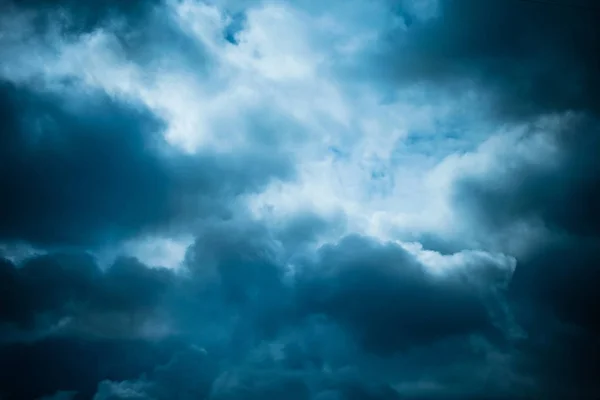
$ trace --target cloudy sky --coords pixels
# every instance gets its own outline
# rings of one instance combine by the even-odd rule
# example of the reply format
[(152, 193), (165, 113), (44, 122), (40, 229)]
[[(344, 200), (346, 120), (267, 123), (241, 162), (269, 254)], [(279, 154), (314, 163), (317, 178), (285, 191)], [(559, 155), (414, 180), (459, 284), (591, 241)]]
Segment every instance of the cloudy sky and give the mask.
[(264, 400), (599, 399), (600, 395), (600, 234), (600, 13), (594, 0), (530, 1), (520, 0), (0, 0), (0, 400)]

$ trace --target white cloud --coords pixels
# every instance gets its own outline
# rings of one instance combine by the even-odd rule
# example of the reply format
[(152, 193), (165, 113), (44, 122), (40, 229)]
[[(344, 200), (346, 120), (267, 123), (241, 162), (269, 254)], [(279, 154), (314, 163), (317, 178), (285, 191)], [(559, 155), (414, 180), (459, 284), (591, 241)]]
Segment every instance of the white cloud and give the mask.
[(124, 244), (122, 251), (129, 255), (137, 258), (146, 265), (176, 269), (180, 267), (184, 261), (187, 248), (193, 243), (193, 237), (187, 237), (180, 238), (170, 237), (146, 237), (132, 240)]

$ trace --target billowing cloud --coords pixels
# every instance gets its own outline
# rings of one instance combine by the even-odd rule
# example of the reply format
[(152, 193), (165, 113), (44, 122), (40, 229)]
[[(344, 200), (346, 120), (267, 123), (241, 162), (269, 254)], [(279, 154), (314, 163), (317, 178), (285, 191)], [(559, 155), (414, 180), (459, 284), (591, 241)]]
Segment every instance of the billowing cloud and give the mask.
[[(517, 151), (509, 152), (495, 151), (489, 146), (477, 156), (486, 158), (488, 167), (462, 177), (456, 184), (454, 197), (461, 215), (466, 215), (470, 226), (474, 225), (496, 245), (516, 253), (520, 261), (510, 286), (510, 296), (521, 325), (529, 332), (529, 340), (524, 345), (538, 357), (542, 351), (552, 355), (543, 368), (547, 385), (563, 395), (570, 393), (572, 385), (578, 385), (582, 397), (599, 389), (592, 376), (598, 357), (590, 348), (596, 347), (598, 330), (598, 299), (595, 293), (598, 280), (598, 217), (597, 204), (599, 171), (596, 163), (598, 123), (595, 115), (567, 115), (545, 121), (508, 141)], [(557, 367), (560, 362), (574, 365), (570, 372), (564, 373)], [(566, 381), (568, 386), (560, 386)]]
[[(86, 255), (55, 254), (36, 257), (27, 260), (17, 267), (6, 260), (2, 261), (3, 290), (2, 299), (2, 322), (14, 326), (14, 329), (39, 331), (44, 336), (47, 330), (80, 330), (86, 333), (112, 336), (123, 334), (127, 336), (129, 330), (143, 334), (143, 328), (159, 304), (160, 297), (170, 285), (173, 278), (168, 270), (150, 269), (133, 259), (119, 259), (105, 272), (101, 271), (90, 257)], [(146, 333), (152, 335), (152, 325), (150, 324)]]
[(457, 2), (441, 0), (426, 1), (403, 1), (403, 5), (414, 3), (428, 3), (433, 11), (430, 18), (420, 18), (408, 7), (401, 7), (400, 13), (403, 23), (387, 42), (381, 57), (389, 61), (390, 51), (392, 62), (383, 67), (389, 77), (407, 84), (422, 83), (440, 85), (452, 90), (471, 89), (478, 86), (493, 102), (492, 111), (506, 117), (532, 115), (539, 113), (570, 110), (598, 112), (598, 53), (599, 39), (595, 20), (599, 9), (591, 2), (566, 2), (562, 5), (537, 4), (533, 2), (495, 1), (490, 3), (473, 0)]
[(26, 0), (1, 5), (0, 30), (0, 397), (4, 399), (285, 399), (312, 400), (597, 398), (598, 334), (599, 188), (598, 32), (594, 7), (516, 1), (432, 0), (316, 2), (216, 0), (97, 1), (91, 2)]
[[(413, 255), (395, 244), (382, 245), (357, 237), (347, 237), (335, 247), (322, 249), (319, 262), (306, 272), (307, 276), (300, 280), (302, 301), (308, 307), (331, 316), (355, 332), (370, 350), (391, 355), (405, 347), (428, 343), (440, 338), (470, 333), (491, 334), (493, 323), (485, 305), (485, 295), (481, 290), (494, 290), (494, 280), (485, 279), (480, 289), (477, 275), (481, 272), (466, 265), (451, 271), (442, 271), (437, 275), (418, 262)], [(509, 277), (512, 272), (509, 259), (504, 266)], [(478, 265), (477, 268), (488, 269), (488, 265)], [(419, 306), (418, 311), (413, 308), (416, 302)]]
[(227, 199), (264, 184), (272, 176), (282, 176), (290, 172), (290, 166), (277, 155), (263, 156), (251, 150), (235, 156), (208, 154), (193, 158), (169, 153), (161, 133), (161, 121), (139, 106), (118, 102), (101, 93), (92, 94), (82, 93), (76, 88), (63, 95), (34, 90), (5, 82), (2, 87), (2, 116), (4, 133), (2, 137), (2, 168), (0, 178), (6, 196), (0, 211), (2, 217), (0, 235), (8, 240), (21, 240), (36, 244), (101, 244), (107, 240), (118, 240), (154, 230), (175, 221), (179, 217), (192, 218), (196, 215), (225, 213), (231, 204)]

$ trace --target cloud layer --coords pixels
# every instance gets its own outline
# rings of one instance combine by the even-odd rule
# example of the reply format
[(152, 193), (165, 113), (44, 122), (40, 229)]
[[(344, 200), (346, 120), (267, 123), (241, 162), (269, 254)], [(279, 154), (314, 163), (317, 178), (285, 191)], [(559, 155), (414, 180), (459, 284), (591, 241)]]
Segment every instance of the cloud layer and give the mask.
[(598, 398), (599, 301), (596, 289), (600, 259), (600, 184), (599, 31), (595, 23), (596, 9), (518, 1), (432, 0), (316, 2), (217, 0), (113, 1), (28, 0), (0, 5), (0, 341), (0, 399), (186, 400), (289, 399), (313, 400)]

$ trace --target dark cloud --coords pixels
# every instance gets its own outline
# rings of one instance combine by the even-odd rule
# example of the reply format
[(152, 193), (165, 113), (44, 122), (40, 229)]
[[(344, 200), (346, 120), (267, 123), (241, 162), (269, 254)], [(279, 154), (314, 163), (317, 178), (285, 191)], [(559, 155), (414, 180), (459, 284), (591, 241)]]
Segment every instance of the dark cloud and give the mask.
[(87, 243), (101, 240), (103, 235), (115, 237), (132, 234), (167, 218), (171, 204), (169, 196), (173, 186), (169, 173), (149, 147), (157, 137), (160, 127), (160, 121), (138, 108), (115, 102), (104, 95), (78, 98), (65, 98), (48, 93), (41, 93), (3, 82), (0, 93), (0, 104), (2, 123), (0, 180), (5, 198), (0, 209), (0, 235), (6, 240), (24, 240), (36, 243)]
[(1, 311), (0, 318), (3, 324), (11, 324), (22, 330), (46, 330), (60, 325), (68, 331), (70, 328), (88, 334), (104, 336), (113, 334), (139, 334), (138, 330), (145, 320), (151, 316), (160, 303), (161, 297), (174, 281), (173, 273), (165, 269), (150, 269), (133, 259), (118, 259), (107, 271), (101, 271), (93, 259), (88, 255), (70, 254), (52, 254), (27, 259), (17, 266), (3, 258), (0, 271), (2, 278)]
[[(231, 387), (219, 388), (218, 392), (212, 395), (212, 398), (222, 400), (230, 400), (242, 398), (251, 400), (267, 398), (288, 398), (294, 400), (307, 400), (310, 398), (308, 389), (303, 381), (297, 377), (289, 376), (277, 376), (277, 373), (265, 376), (250, 373), (241, 379), (235, 376), (232, 377), (236, 383)], [(229, 377), (222, 377), (223, 380)]]
[(50, 396), (60, 392), (76, 392), (75, 399), (91, 399), (96, 391), (99, 382), (107, 379), (122, 380), (138, 376), (144, 372), (152, 369), (153, 365), (166, 363), (179, 346), (177, 343), (154, 343), (137, 340), (97, 340), (66, 338), (51, 338), (31, 343), (0, 345), (0, 396), (6, 400), (35, 399), (44, 396)]
[(600, 334), (600, 327), (598, 317), (600, 313), (600, 297), (596, 293), (596, 287), (600, 279), (600, 271), (597, 266), (600, 260), (599, 243), (597, 239), (590, 241), (579, 239), (554, 240), (538, 248), (522, 259), (520, 271), (515, 276), (511, 286), (513, 295), (535, 300), (540, 307), (549, 307), (559, 318), (568, 323), (577, 325), (595, 334)]
[(285, 158), (276, 154), (266, 155), (259, 149), (219, 155), (209, 153), (190, 156), (165, 151), (160, 120), (142, 108), (118, 102), (101, 93), (78, 93), (76, 87), (67, 87), (69, 94), (63, 96), (49, 92), (33, 90), (4, 82), (0, 88), (0, 117), (2, 121), (0, 183), (3, 189), (3, 201), (0, 207), (0, 237), (6, 241), (20, 240), (39, 245), (92, 245), (134, 236), (173, 222), (178, 215), (186, 219), (199, 216), (224, 214), (229, 207), (230, 199), (244, 192), (257, 190), (272, 177), (290, 175), (291, 169)]
[(490, 184), (490, 177), (486, 175), (479, 178), (471, 178), (460, 180), (456, 189), (457, 202), (461, 202), (479, 221), (493, 229), (499, 230), (516, 221), (542, 221), (547, 228), (555, 232), (585, 237), (597, 237), (600, 232), (600, 212), (597, 206), (600, 200), (600, 165), (595, 157), (600, 149), (600, 123), (597, 118), (582, 116), (568, 116), (540, 129), (535, 128), (521, 139), (526, 145), (528, 154), (534, 155), (536, 151), (536, 139), (540, 139), (539, 143), (548, 143), (558, 150), (551, 159), (538, 162), (530, 162), (522, 155), (514, 153), (498, 154), (492, 155), (494, 164), (499, 166), (494, 178), (494, 184)]
[[(533, 391), (505, 372), (502, 358), (495, 359), (483, 352), (474, 350), (474, 346), (463, 338), (430, 347), (416, 348), (393, 359), (382, 360), (362, 351), (337, 328), (324, 320), (317, 318), (302, 326), (294, 327), (291, 336), (283, 335), (275, 341), (267, 341), (257, 346), (242, 359), (232, 360), (227, 353), (214, 354), (211, 349), (190, 348), (173, 358), (177, 361), (184, 353), (190, 364), (170, 362), (134, 380), (100, 383), (96, 399), (153, 398), (169, 398), (175, 394), (184, 399), (191, 394), (210, 399), (262, 398), (267, 395), (271, 398), (375, 400), (424, 399), (478, 399), (525, 398)], [(180, 378), (170, 380), (164, 376), (164, 372)], [(462, 379), (469, 372), (469, 382)]]
[[(5, 323), (20, 324), (21, 330), (57, 326), (57, 331), (46, 330), (45, 339), (34, 338), (31, 344), (4, 344), (5, 351), (15, 355), (18, 349), (36, 348), (36, 355), (19, 361), (23, 368), (56, 345), (53, 340), (65, 340), (65, 346), (90, 346), (110, 339), (115, 346), (128, 346), (135, 341), (153, 343), (144, 330), (156, 322), (169, 322), (168, 336), (189, 343), (187, 349), (168, 348), (169, 362), (148, 358), (123, 372), (128, 363), (112, 372), (82, 369), (72, 376), (87, 374), (74, 384), (66, 377), (78, 362), (67, 356), (54, 373), (44, 373), (45, 363), (35, 369), (45, 377), (27, 388), (15, 384), (7, 386), (10, 396), (49, 395), (59, 391), (77, 391), (82, 398), (89, 398), (91, 382), (99, 383), (96, 399), (138, 398), (142, 399), (193, 398), (229, 399), (244, 398), (287, 398), (310, 399), (331, 395), (344, 399), (402, 399), (394, 387), (395, 368), (408, 371), (421, 363), (422, 371), (431, 371), (435, 358), (428, 347), (451, 339), (465, 344), (445, 349), (448, 365), (465, 362), (467, 353), (474, 351), (467, 338), (478, 337), (485, 342), (505, 346), (497, 340), (499, 331), (490, 305), (497, 300), (488, 288), (496, 285), (486, 273), (475, 279), (477, 272), (432, 276), (412, 255), (396, 245), (383, 245), (364, 237), (349, 237), (318, 252), (316, 258), (289, 259), (272, 230), (257, 222), (232, 221), (210, 224), (198, 233), (198, 238), (189, 255), (187, 271), (177, 275), (162, 269), (150, 269), (131, 259), (121, 259), (105, 271), (100, 271), (92, 259), (84, 255), (51, 255), (28, 258), (17, 266), (5, 261), (1, 270), (7, 290), (3, 290), (2, 317)], [(283, 235), (300, 243), (306, 239), (306, 225), (296, 221)], [(445, 384), (462, 394), (463, 388), (450, 380)], [(296, 260), (295, 273), (290, 275), (287, 260)], [(381, 377), (365, 375), (370, 368), (381, 373)], [(16, 369), (22, 380), (35, 378)], [(8, 357), (6, 369), (16, 360)], [(114, 363), (123, 356), (114, 356)]]
[[(17, 266), (4, 259), (0, 268), (1, 283), (0, 302), (0, 324), (2, 331), (0, 349), (0, 395), (8, 399), (34, 398), (60, 391), (76, 392), (76, 399), (90, 399), (95, 392), (98, 382), (107, 379), (120, 380), (138, 376), (158, 363), (165, 362), (176, 349), (177, 343), (160, 339), (161, 333), (152, 332), (165, 292), (175, 284), (175, 276), (166, 269), (150, 269), (133, 259), (119, 259), (106, 271), (100, 270), (94, 260), (86, 254), (53, 254), (28, 258)], [(148, 335), (154, 339), (147, 341)]]
[[(245, 206), (245, 195), (261, 191), (272, 179), (294, 179), (294, 156), (281, 149), (289, 133), (306, 138), (283, 116), (251, 110), (240, 125), (252, 143), (217, 152), (209, 146), (189, 155), (170, 147), (163, 136), (167, 123), (139, 104), (49, 74), (44, 84), (31, 78), (26, 85), (0, 82), (0, 244), (27, 244), (47, 252), (18, 261), (0, 257), (0, 398), (12, 399), (246, 399), (336, 400), (582, 398), (598, 398), (599, 316), (600, 213), (599, 122), (599, 32), (592, 12), (516, 1), (441, 0), (437, 17), (418, 15), (416, 7), (399, 7), (406, 26), (390, 33), (376, 48), (377, 72), (368, 71), (387, 86), (426, 83), (445, 90), (472, 88), (488, 97), (497, 121), (510, 125), (517, 119), (528, 122), (551, 112), (576, 111), (523, 136), (518, 152), (491, 153), (493, 168), (454, 182), (455, 209), (477, 243), (494, 242), (494, 249), (509, 253), (513, 248), (494, 240), (517, 225), (542, 231), (535, 241), (513, 235), (523, 243), (514, 277), (512, 259), (466, 249), (461, 237), (440, 236), (434, 232), (411, 232), (412, 238), (437, 254), (421, 253), (433, 266), (398, 244), (357, 235), (344, 236), (345, 216), (324, 217), (308, 211), (259, 221)], [(153, 65), (156, 53), (194, 67), (203, 80), (214, 71), (210, 51), (154, 6), (158, 2), (92, 2), (27, 0), (1, 6), (11, 12), (34, 11), (34, 36), (46, 33), (50, 25), (64, 22), (57, 37), (64, 41), (112, 24), (120, 55), (138, 66)], [(134, 258), (121, 257), (104, 269), (91, 254), (106, 246), (118, 247), (125, 240), (173, 230), (195, 235), (180, 271), (148, 267)], [(234, 15), (220, 38), (235, 46), (246, 21), (243, 13)], [(548, 163), (537, 162), (540, 142), (550, 143), (556, 150)], [(8, 66), (2, 75), (19, 78)], [(9, 41), (7, 55), (19, 45)]]
[[(599, 124), (595, 117), (578, 115), (557, 119), (555, 124), (529, 133), (523, 140), (527, 155), (521, 152), (492, 154), (493, 164), (500, 167), (489, 173), (459, 180), (455, 188), (455, 197), (458, 208), (468, 221), (485, 235), (493, 236), (508, 232), (511, 237), (519, 234), (514, 226), (526, 226), (536, 239), (520, 238), (522, 248), (517, 269), (510, 285), (509, 297), (518, 322), (528, 333), (528, 339), (523, 343), (521, 356), (531, 364), (529, 373), (537, 376), (551, 397), (572, 396), (575, 392), (579, 398), (594, 398), (600, 389), (595, 382), (600, 361), (599, 342), (600, 298), (597, 293), (600, 259), (600, 221), (597, 204), (600, 200), (600, 171), (597, 156), (599, 149)], [(538, 151), (536, 137), (556, 147), (551, 159), (543, 162), (532, 162), (530, 155)], [(570, 365), (569, 371), (565, 370), (564, 365)]]
[(94, 0), (83, 2), (72, 0), (7, 0), (0, 5), (0, 10), (6, 13), (18, 10), (22, 12), (29, 12), (35, 15), (36, 28), (42, 31), (46, 30), (50, 23), (55, 22), (57, 17), (61, 19), (61, 30), (66, 34), (79, 34), (89, 32), (98, 27), (116, 21), (127, 21), (129, 25), (138, 23), (151, 12), (153, 8), (160, 4), (160, 0), (129, 0), (125, 1), (105, 0)]
[(406, 83), (424, 82), (443, 86), (454, 92), (464, 92), (465, 88), (480, 87), (494, 101), (492, 111), (503, 116), (521, 117), (542, 112), (578, 110), (600, 111), (600, 51), (600, 30), (595, 22), (600, 11), (592, 2), (580, 2), (590, 5), (589, 9), (507, 0), (484, 2), (477, 0), (440, 0), (437, 15), (433, 18), (421, 18), (405, 6), (400, 13), (407, 26), (390, 35), (382, 54), (387, 78)]
[(345, 325), (359, 337), (369, 349), (384, 355), (390, 355), (409, 346), (425, 344), (447, 336), (493, 331), (493, 325), (483, 299), (477, 289), (461, 276), (435, 278), (411, 255), (397, 245), (383, 245), (361, 237), (347, 237), (338, 245), (322, 249), (319, 262), (310, 268), (300, 280), (300, 300), (313, 312), (325, 313)]
[[(556, 305), (565, 318), (573, 318), (592, 328), (599, 311), (597, 298), (593, 287), (599, 278), (597, 265), (600, 255), (596, 250), (600, 236), (600, 214), (597, 206), (600, 202), (600, 168), (596, 156), (600, 148), (600, 125), (596, 118), (580, 117), (567, 117), (565, 122), (558, 120), (556, 124), (538, 132), (532, 132), (530, 139), (538, 136), (551, 143), (557, 149), (549, 163), (532, 163), (526, 156), (515, 154), (493, 154), (493, 164), (500, 166), (499, 170), (474, 178), (466, 178), (458, 182), (455, 188), (455, 197), (460, 209), (473, 221), (477, 221), (488, 233), (499, 232), (509, 229), (515, 224), (522, 223), (543, 227), (545, 236), (540, 243), (534, 243), (520, 260), (520, 265), (512, 283), (513, 290), (528, 296), (543, 297), (542, 304)], [(533, 152), (537, 149), (530, 145), (527, 151)]]
[(188, 347), (175, 352), (170, 360), (161, 364), (147, 373), (140, 379), (120, 382), (107, 380), (99, 384), (94, 400), (145, 399), (161, 399), (174, 398), (186, 400), (209, 398), (213, 381), (217, 375), (218, 367), (215, 357), (208, 355), (204, 349), (193, 347)]

